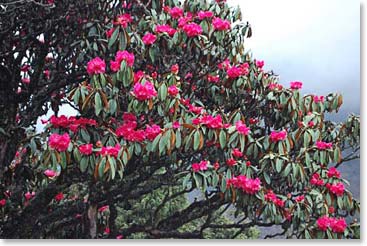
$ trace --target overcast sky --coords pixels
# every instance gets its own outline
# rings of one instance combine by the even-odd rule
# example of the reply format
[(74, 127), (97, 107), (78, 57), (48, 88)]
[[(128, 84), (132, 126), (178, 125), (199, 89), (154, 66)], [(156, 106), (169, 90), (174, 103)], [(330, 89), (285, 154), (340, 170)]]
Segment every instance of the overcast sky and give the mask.
[(251, 50), (254, 58), (265, 60), (265, 69), (271, 70), (280, 75), (280, 82), (288, 86), (290, 81), (298, 80), (304, 83), (303, 93), (327, 94), (331, 92), (338, 92), (343, 94), (344, 102), (340, 116), (336, 120), (340, 120), (351, 111), (359, 113), (360, 103), (360, 2), (355, 0), (249, 0), (228, 0), (228, 3), (235, 6), (239, 5), (242, 11), (243, 21), (249, 21), (253, 30), (253, 36), (247, 40), (246, 48)]

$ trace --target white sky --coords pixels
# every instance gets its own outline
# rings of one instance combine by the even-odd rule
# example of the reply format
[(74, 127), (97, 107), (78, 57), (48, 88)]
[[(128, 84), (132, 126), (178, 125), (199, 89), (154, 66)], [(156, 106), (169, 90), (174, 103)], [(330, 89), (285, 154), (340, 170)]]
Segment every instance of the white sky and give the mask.
[(246, 41), (246, 48), (251, 50), (254, 58), (265, 61), (265, 69), (271, 70), (280, 75), (281, 83), (288, 86), (290, 81), (298, 80), (304, 82), (304, 88), (302, 92), (309, 93), (326, 94), (330, 92), (338, 92), (344, 95), (344, 103), (341, 117), (345, 116), (350, 110), (359, 112), (360, 99), (360, 2), (355, 0), (228, 0), (228, 3), (234, 6), (239, 5), (242, 11), (243, 21), (249, 21), (253, 30), (253, 36)]

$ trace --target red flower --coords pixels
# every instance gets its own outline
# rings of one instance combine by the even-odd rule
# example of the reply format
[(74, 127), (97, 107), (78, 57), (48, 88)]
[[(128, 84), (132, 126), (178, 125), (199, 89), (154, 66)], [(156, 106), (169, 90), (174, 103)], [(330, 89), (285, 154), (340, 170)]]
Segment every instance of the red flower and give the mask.
[(217, 170), (220, 168), (220, 164), (217, 162), (215, 162), (213, 166), (214, 169)]
[(250, 128), (247, 127), (246, 124), (245, 124), (240, 120), (236, 122), (236, 129), (240, 134), (247, 135), (249, 134)]
[(313, 96), (313, 99), (315, 103), (323, 103), (324, 101), (324, 96)]
[(210, 18), (213, 17), (214, 13), (213, 15), (213, 12), (209, 11), (199, 11), (198, 13), (198, 17), (201, 21), (202, 20), (206, 18)]
[(111, 38), (112, 35), (115, 30), (114, 28), (111, 28), (107, 30), (106, 33), (107, 38)]
[(35, 192), (34, 191), (32, 192), (27, 191), (29, 192), (25, 193), (25, 195), (24, 195), (26, 200), (28, 201), (29, 200), (35, 196)]
[(222, 31), (227, 30), (231, 28), (230, 23), (230, 22), (226, 20), (224, 20), (220, 19), (222, 18), (214, 17), (212, 21), (212, 24), (215, 30), (217, 30)]
[(102, 212), (101, 213), (107, 210), (108, 208), (109, 210), (109, 205), (107, 205), (100, 207), (98, 210), (98, 212)]
[(334, 233), (344, 233), (345, 230), (347, 226), (346, 222), (344, 218), (339, 218), (341, 219), (335, 219), (331, 220), (330, 225), (331, 228)]
[(218, 83), (220, 78), (219, 75), (211, 75), (209, 74), (207, 78), (209, 82), (214, 83)]
[(324, 185), (324, 182), (321, 178), (320, 180), (320, 175), (318, 173), (314, 173), (311, 178), (310, 183), (313, 185), (320, 186)]
[(118, 235), (117, 234), (116, 239), (123, 239), (123, 235), (119, 234), (121, 235)]
[(146, 74), (142, 71), (140, 70), (134, 73), (134, 84), (141, 81), (141, 80), (145, 75)]
[(91, 60), (87, 63), (87, 73), (91, 76), (97, 74), (105, 73), (105, 68), (106, 66), (105, 61), (98, 57), (95, 58)]
[(243, 71), (239, 68), (235, 66), (231, 66), (233, 67), (229, 67), (227, 70), (227, 73), (228, 77), (233, 79), (236, 78), (240, 77), (242, 74), (243, 76), (242, 72)]
[(151, 126), (148, 125), (146, 126), (145, 135), (148, 140), (153, 141), (156, 137), (157, 136), (161, 133), (161, 128), (157, 125), (155, 124)]
[(6, 204), (6, 199), (1, 199), (0, 202), (0, 207), (4, 207)]
[(55, 196), (55, 200), (58, 202), (59, 202), (64, 199), (64, 194), (61, 192), (59, 193)]
[(202, 30), (203, 31), (201, 26), (195, 23), (189, 23), (191, 24), (187, 24), (183, 26), (183, 30), (187, 35), (189, 37), (194, 37), (199, 35), (202, 34)]
[(317, 149), (321, 150), (332, 149), (332, 143), (328, 143), (321, 141), (317, 141), (316, 144)]
[(177, 19), (183, 16), (183, 9), (182, 9), (178, 7), (173, 7), (175, 8), (170, 9), (169, 14), (170, 14), (172, 18)]
[(70, 142), (70, 138), (68, 134), (66, 133), (65, 133), (62, 135), (60, 135), (56, 133), (53, 133), (49, 138), (49, 145), (52, 149), (56, 149), (57, 151), (62, 152), (67, 150)]
[(341, 177), (341, 173), (334, 167), (332, 167), (328, 170), (327, 174), (328, 178), (334, 177), (339, 178)]
[(178, 88), (174, 85), (172, 85), (168, 87), (168, 94), (174, 97), (179, 93), (179, 92)]
[(340, 183), (332, 184), (329, 188), (330, 192), (338, 196), (343, 196), (345, 188), (343, 183), (339, 182)]
[(239, 158), (243, 156), (243, 153), (237, 148), (236, 148), (232, 150), (232, 154), (234, 157), (238, 157)]
[(27, 84), (27, 85), (30, 84), (30, 79), (28, 78), (22, 78), (22, 83)]
[(304, 199), (305, 198), (304, 195), (300, 195), (300, 196), (295, 197), (295, 201), (298, 202), (302, 202)]
[(57, 175), (56, 172), (50, 169), (48, 169), (44, 171), (44, 173), (48, 178), (52, 178), (56, 176)]
[(93, 145), (94, 144), (83, 144), (85, 145), (80, 145), (78, 148), (81, 154), (85, 155), (89, 155), (92, 154), (93, 150), (92, 151)]
[(119, 151), (121, 147), (119, 144), (116, 144), (113, 148), (113, 146), (102, 147), (100, 151), (97, 153), (104, 156), (109, 155), (114, 157), (117, 158), (118, 156)]
[(192, 164), (192, 168), (194, 172), (204, 171), (208, 169), (207, 168), (208, 161), (204, 160), (199, 163), (194, 163)]
[(126, 13), (126, 14), (121, 15), (117, 17), (115, 22), (113, 23), (116, 25), (120, 25), (124, 28), (126, 28), (128, 24), (132, 22), (132, 20), (131, 15)]
[(176, 121), (172, 123), (172, 127), (175, 129), (181, 128), (180, 127), (180, 123), (177, 121)]
[(290, 88), (293, 90), (301, 89), (302, 87), (302, 82), (294, 81), (295, 82), (290, 82)]
[(146, 45), (152, 45), (156, 40), (156, 35), (155, 35), (151, 33), (147, 33), (147, 35), (146, 33), (142, 39), (143, 43)]
[(110, 228), (108, 227), (106, 227), (104, 231), (105, 234), (110, 234)]
[(226, 164), (231, 167), (237, 164), (237, 161), (235, 159), (231, 158), (226, 160)]
[(272, 131), (270, 136), (270, 140), (273, 142), (282, 141), (286, 139), (287, 137), (287, 133), (284, 129), (283, 131), (275, 132), (277, 131)]
[(137, 100), (141, 101), (148, 100), (156, 96), (157, 96), (157, 92), (154, 87), (154, 86), (151, 82), (147, 81), (143, 84), (139, 83), (137, 83), (134, 85), (133, 94), (137, 99)]
[(168, 25), (157, 25), (155, 29), (155, 32), (160, 33), (166, 33), (170, 36), (173, 36), (175, 33), (177, 31), (170, 26)]
[(176, 74), (178, 74), (179, 68), (178, 64), (175, 64), (171, 66), (171, 73)]
[(261, 69), (264, 65), (264, 61), (256, 61), (256, 66)]
[(250, 194), (254, 194), (258, 192), (260, 190), (261, 186), (261, 181), (257, 178), (253, 179), (249, 178), (244, 175), (240, 175), (236, 177), (234, 177), (232, 178), (227, 180), (227, 187), (232, 186), (238, 189), (240, 189), (244, 192)]
[(320, 217), (319, 220), (318, 218), (316, 222), (318, 227), (321, 231), (326, 231), (330, 225), (330, 218), (326, 216), (322, 216), (324, 217)]

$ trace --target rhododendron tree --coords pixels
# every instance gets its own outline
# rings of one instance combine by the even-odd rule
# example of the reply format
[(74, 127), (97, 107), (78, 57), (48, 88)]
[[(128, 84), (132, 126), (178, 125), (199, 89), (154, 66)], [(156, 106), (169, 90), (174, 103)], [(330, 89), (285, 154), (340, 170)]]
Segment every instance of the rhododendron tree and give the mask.
[[(20, 1), (17, 8), (10, 4), (5, 13), (12, 17), (1, 26), (0, 53), (1, 85), (0, 106), (2, 110), (0, 148), (0, 203), (1, 211), (0, 236), (8, 238), (214, 238), (217, 230), (227, 231), (226, 238), (242, 237), (254, 226), (261, 228), (279, 225), (280, 231), (265, 237), (283, 236), (289, 238), (356, 238), (359, 230), (359, 204), (348, 189), (348, 182), (337, 169), (346, 162), (359, 157), (359, 116), (352, 115), (342, 123), (330, 122), (325, 116), (330, 112), (337, 112), (342, 104), (342, 96), (334, 93), (322, 96), (302, 95), (302, 88), (307, 87), (307, 81), (284, 82), (267, 69), (266, 62), (256, 60), (244, 49), (245, 39), (251, 37), (251, 27), (241, 21), (241, 12), (224, 1), (174, 0), (96, 1)], [(66, 103), (78, 111), (76, 116), (59, 115), (58, 107)], [(31, 129), (40, 116), (45, 129), (40, 133)], [(181, 205), (170, 206), (177, 198), (184, 199)], [(44, 115), (50, 106), (55, 115), (49, 117)], [(145, 204), (149, 209), (143, 209), (133, 204)], [(153, 199), (159, 190), (156, 200), (150, 203), (143, 199)], [(20, 13), (23, 18), (13, 18)]]

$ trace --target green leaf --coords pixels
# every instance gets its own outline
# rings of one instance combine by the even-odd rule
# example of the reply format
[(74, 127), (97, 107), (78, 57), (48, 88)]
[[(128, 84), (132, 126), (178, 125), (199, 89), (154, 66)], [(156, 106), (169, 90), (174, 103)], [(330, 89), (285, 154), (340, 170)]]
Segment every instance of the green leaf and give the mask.
[(87, 156), (83, 156), (81, 159), (80, 164), (80, 168), (81, 172), (85, 172), (87, 170), (89, 158)]
[(181, 146), (181, 134), (179, 130), (177, 130), (176, 133), (176, 140), (175, 144), (176, 148), (180, 148)]
[(281, 172), (283, 164), (283, 161), (279, 158), (277, 158), (276, 161), (276, 170), (279, 174)]
[(222, 149), (224, 149), (226, 145), (226, 134), (224, 130), (221, 130), (220, 132), (219, 139), (220, 145)]
[(263, 174), (265, 180), (267, 184), (270, 184), (271, 182), (270, 176), (265, 172)]
[(109, 40), (108, 44), (108, 48), (109, 50), (116, 41), (119, 33), (119, 28), (116, 28), (111, 36), (111, 38)]
[(116, 172), (116, 160), (110, 156), (108, 156), (108, 158), (110, 165), (111, 179), (114, 179)]
[(117, 109), (117, 105), (116, 100), (112, 99), (110, 99), (109, 102), (109, 110), (111, 115), (114, 115), (115, 114)]
[(100, 94), (97, 92), (95, 96), (95, 112), (97, 116), (98, 116), (102, 109), (102, 102)]
[(194, 150), (197, 150), (199, 146), (200, 142), (200, 133), (198, 129), (194, 134)]

